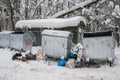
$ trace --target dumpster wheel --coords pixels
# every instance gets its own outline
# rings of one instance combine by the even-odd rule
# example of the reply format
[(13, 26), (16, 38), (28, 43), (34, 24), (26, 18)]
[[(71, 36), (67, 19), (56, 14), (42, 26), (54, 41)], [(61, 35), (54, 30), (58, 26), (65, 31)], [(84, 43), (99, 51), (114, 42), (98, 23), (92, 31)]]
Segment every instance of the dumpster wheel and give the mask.
[(90, 65), (90, 58), (86, 58), (85, 61), (86, 66), (89, 67)]
[(110, 66), (111, 68), (113, 63), (111, 62), (110, 62)]
[(113, 63), (114, 60), (112, 58), (108, 58), (109, 66), (112, 67)]

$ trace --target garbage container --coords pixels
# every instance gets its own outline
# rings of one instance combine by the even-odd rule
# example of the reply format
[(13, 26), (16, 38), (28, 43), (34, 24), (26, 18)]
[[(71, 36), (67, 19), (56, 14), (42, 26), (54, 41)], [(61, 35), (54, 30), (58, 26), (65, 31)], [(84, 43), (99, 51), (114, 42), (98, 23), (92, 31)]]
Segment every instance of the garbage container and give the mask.
[(84, 33), (83, 36), (83, 42), (84, 52), (84, 56), (88, 62), (90, 59), (106, 60), (107, 61), (113, 62), (115, 58), (115, 48), (114, 41), (112, 33), (112, 31), (106, 31), (104, 32), (100, 32), (88, 33)]
[(10, 44), (11, 46), (10, 47), (18, 50), (22, 50), (26, 51), (27, 50), (31, 50), (32, 48), (33, 42), (35, 41), (35, 37), (33, 33), (29, 31), (25, 31), (27, 32), (15, 32), (11, 33), (10, 38)]
[(43, 54), (48, 56), (50, 57), (57, 58), (61, 58), (59, 57), (64, 56), (66, 59), (68, 56), (68, 54), (70, 51), (72, 43), (72, 33), (67, 31), (53, 30), (44, 30), (44, 32), (43, 30), (41, 34), (42, 36), (42, 52)]

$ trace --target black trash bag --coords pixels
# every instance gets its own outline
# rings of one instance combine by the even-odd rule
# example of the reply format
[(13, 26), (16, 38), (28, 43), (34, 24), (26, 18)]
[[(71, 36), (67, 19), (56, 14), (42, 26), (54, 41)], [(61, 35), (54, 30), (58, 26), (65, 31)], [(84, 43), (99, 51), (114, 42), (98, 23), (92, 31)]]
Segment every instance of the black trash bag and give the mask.
[(26, 59), (31, 60), (36, 60), (36, 55), (31, 54), (33, 53), (29, 53), (25, 55), (26, 57)]
[(23, 55), (21, 53), (17, 53), (12, 56), (12, 60), (18, 60), (18, 57), (21, 57)]

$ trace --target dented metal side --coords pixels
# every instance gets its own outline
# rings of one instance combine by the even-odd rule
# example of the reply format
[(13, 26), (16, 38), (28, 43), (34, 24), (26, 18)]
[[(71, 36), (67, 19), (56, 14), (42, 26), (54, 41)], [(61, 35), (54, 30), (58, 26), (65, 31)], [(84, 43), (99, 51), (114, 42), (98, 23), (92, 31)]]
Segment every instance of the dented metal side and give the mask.
[(105, 59), (109, 60), (107, 59), (112, 58), (114, 61), (115, 57), (115, 49), (114, 40), (112, 36), (113, 35), (107, 35), (109, 36), (105, 35), (105, 37), (102, 33), (102, 36), (98, 36), (90, 37), (91, 36), (87, 37), (83, 37), (83, 42), (84, 50), (84, 54), (85, 58), (98, 59), (100, 59), (107, 60)]
[[(48, 33), (44, 34), (46, 33), (42, 34), (42, 53), (48, 56), (56, 58), (61, 58), (59, 57), (64, 56), (66, 59), (68, 56), (68, 52), (70, 52), (71, 45), (72, 39), (71, 33), (69, 31), (69, 35), (65, 37), (62, 36), (64, 36), (63, 31), (62, 33), (63, 35), (59, 36), (61, 35), (57, 36), (57, 30), (56, 32), (55, 30), (56, 34), (52, 34), (54, 35), (50, 34), (50, 36)], [(51, 31), (52, 32), (54, 33), (54, 31)], [(60, 32), (59, 33), (60, 35)]]

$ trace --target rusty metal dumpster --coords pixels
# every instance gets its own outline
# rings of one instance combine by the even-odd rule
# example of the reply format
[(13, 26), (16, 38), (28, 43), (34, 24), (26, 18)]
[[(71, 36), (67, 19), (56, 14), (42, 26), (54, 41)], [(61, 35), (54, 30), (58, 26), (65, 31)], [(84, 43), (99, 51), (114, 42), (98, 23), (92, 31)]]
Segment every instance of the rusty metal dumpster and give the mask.
[(114, 48), (115, 50), (114, 40), (112, 34), (112, 32), (111, 31), (107, 31), (105, 32), (100, 32), (88, 33), (84, 33), (83, 36), (83, 40), (84, 54), (85, 59), (88, 61), (91, 59), (108, 60), (106, 61), (113, 62), (115, 58), (115, 53)]
[(68, 53), (70, 52), (72, 41), (72, 33), (67, 31), (52, 30), (45, 30), (41, 33), (42, 35), (42, 52), (43, 54), (48, 56), (50, 57), (57, 58), (61, 58), (59, 57), (64, 56), (66, 59), (68, 57)]
[(33, 42), (35, 41), (35, 37), (32, 32), (28, 31), (24, 32), (15, 32), (10, 35), (10, 47), (18, 50), (22, 50), (26, 51), (27, 50), (31, 50), (32, 48)]

